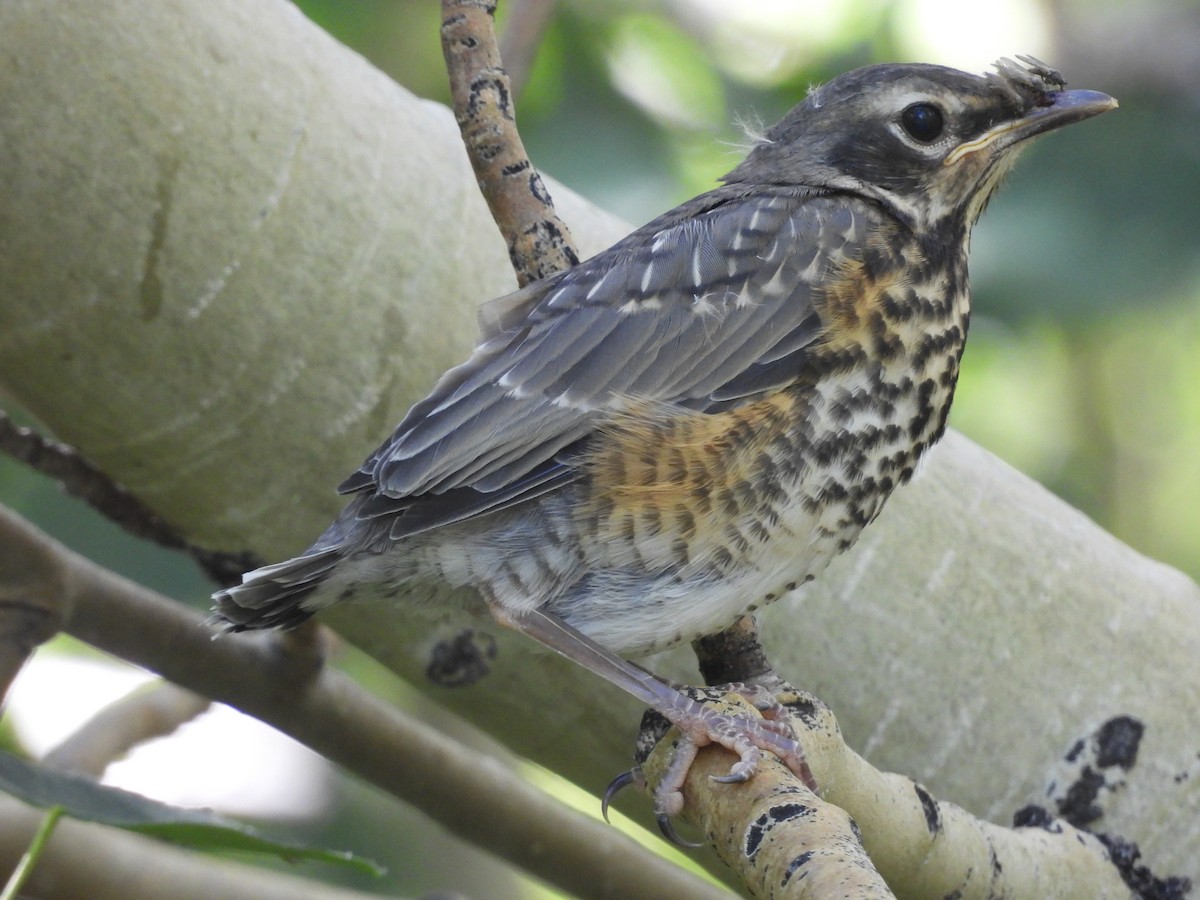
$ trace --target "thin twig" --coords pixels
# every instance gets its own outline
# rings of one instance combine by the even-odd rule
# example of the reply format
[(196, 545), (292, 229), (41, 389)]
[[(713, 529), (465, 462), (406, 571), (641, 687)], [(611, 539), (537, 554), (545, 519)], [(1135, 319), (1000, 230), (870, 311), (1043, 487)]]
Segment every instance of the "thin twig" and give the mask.
[(4, 410), (0, 410), (0, 450), (37, 471), (55, 480), (70, 494), (81, 500), (131, 534), (167, 548), (185, 551), (220, 585), (236, 584), (241, 574), (259, 564), (250, 554), (215, 552), (195, 545), (184, 539), (174, 527), (69, 445), (50, 439), (30, 428), (16, 425)]
[(549, 193), (527, 155), (516, 127), (511, 82), (503, 70), (494, 32), (495, 3), (484, 0), (443, 0), (442, 42), (457, 119), (480, 189), (508, 246), (511, 263), (522, 286), (577, 264), (580, 260), (567, 227), (555, 214)]
[(99, 778), (108, 766), (141, 743), (171, 734), (184, 724), (195, 719), (212, 705), (209, 699), (167, 682), (160, 682), (147, 688), (139, 689), (102, 709), (43, 757), (43, 762), (57, 769)]
[(66, 586), (60, 581), (64, 577), (60, 566), (44, 566), (36, 549), (37, 541), (30, 542), (19, 533), (14, 533), (0, 544), (0, 702), (5, 697), (18, 672), (37, 648), (58, 633), (64, 618)]
[(72, 495), (82, 500), (133, 535), (170, 548), (182, 549), (185, 543), (176, 531), (123, 487), (115, 482), (104, 472), (84, 458), (72, 446), (50, 439), (30, 428), (16, 425), (4, 411), (0, 410), (0, 449), (39, 472), (59, 482)]
[(50, 611), (40, 606), (27, 603), (20, 599), (10, 600), (0, 595), (0, 704), (6, 696), (16, 676), (37, 647), (54, 636), (58, 632), (59, 619)]

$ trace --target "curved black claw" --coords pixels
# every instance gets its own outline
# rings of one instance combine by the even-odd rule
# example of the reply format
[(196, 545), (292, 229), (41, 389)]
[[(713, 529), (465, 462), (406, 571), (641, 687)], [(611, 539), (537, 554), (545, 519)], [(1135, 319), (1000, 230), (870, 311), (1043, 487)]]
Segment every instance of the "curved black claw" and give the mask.
[(605, 822), (609, 824), (608, 811), (610, 805), (618, 793), (630, 786), (638, 783), (640, 779), (640, 773), (636, 768), (622, 773), (615, 777), (606, 788), (602, 800), (602, 815)]
[(657, 813), (656, 818), (660, 831), (666, 839), (676, 846), (689, 849), (696, 849), (705, 845), (702, 843), (697, 843), (689, 841), (680, 836), (675, 829), (669, 816), (665, 813)]

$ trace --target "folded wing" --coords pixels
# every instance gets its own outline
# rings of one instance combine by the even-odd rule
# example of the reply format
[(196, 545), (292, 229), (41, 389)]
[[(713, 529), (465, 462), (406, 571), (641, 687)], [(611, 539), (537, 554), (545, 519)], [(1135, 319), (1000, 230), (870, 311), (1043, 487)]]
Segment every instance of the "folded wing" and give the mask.
[(576, 459), (599, 423), (620, 412), (631, 399), (702, 411), (716, 411), (792, 382), (802, 367), (805, 351), (823, 332), (813, 302), (833, 264), (854, 252), (865, 225), (846, 205), (794, 188), (762, 191), (748, 198), (732, 186), (709, 193), (646, 226), (582, 265), (489, 304), (482, 312), (484, 335), (469, 361), (445, 374), (429, 396), (414, 406), (392, 435), (340, 489), (369, 494), (355, 507), (358, 517), (391, 516), (391, 536), (400, 537), (529, 500), (579, 477)]

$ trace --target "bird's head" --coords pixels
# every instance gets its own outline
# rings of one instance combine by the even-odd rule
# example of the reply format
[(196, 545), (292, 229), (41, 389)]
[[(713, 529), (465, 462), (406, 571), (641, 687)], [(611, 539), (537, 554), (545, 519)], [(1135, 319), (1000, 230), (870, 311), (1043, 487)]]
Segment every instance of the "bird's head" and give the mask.
[(969, 229), (1029, 139), (1117, 107), (1115, 99), (1096, 91), (1064, 90), (1065, 82), (1059, 72), (1024, 56), (1021, 64), (1005, 59), (996, 63), (997, 72), (979, 76), (940, 66), (920, 64), (883, 64), (856, 69), (816, 88), (758, 141), (745, 161), (724, 179), (729, 183), (802, 185), (853, 192), (879, 201), (919, 232), (941, 231), (941, 225)]

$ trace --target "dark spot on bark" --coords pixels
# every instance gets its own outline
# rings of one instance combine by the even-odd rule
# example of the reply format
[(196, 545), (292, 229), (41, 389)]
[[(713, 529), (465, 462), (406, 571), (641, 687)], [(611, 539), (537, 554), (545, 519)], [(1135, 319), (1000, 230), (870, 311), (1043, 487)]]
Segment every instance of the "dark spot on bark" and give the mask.
[(1064, 798), (1058, 802), (1058, 812), (1061, 817), (1076, 827), (1083, 828), (1103, 817), (1103, 809), (1095, 803), (1100, 791), (1105, 785), (1104, 775), (1089, 766), (1084, 766), (1078, 778), (1068, 789)]
[(747, 829), (745, 836), (743, 853), (747, 859), (753, 861), (770, 826), (770, 821), (766, 813), (758, 817)]
[(1183, 876), (1157, 877), (1146, 865), (1137, 865), (1142, 853), (1136, 843), (1111, 835), (1100, 834), (1096, 835), (1107, 849), (1111, 860), (1134, 897), (1144, 900), (1182, 900), (1191, 894), (1193, 885), (1191, 879)]
[(794, 716), (807, 726), (815, 726), (820, 715), (821, 709), (818, 702), (811, 695), (801, 694), (794, 699), (781, 704), (786, 707), (790, 715)]
[(812, 808), (804, 804), (796, 803), (786, 803), (773, 806), (766, 813), (772, 822), (777, 824), (812, 815)]
[(922, 808), (928, 831), (935, 836), (941, 829), (940, 816), (937, 801), (919, 784), (913, 783), (914, 789)]
[(1052, 814), (1044, 807), (1034, 804), (1030, 804), (1018, 810), (1013, 817), (1013, 828), (1020, 828), (1025, 827), (1038, 828), (1053, 833), (1061, 833), (1061, 828)]
[(796, 872), (806, 866), (814, 854), (810, 851), (806, 851), (795, 857), (790, 861), (781, 879), (780, 886), (785, 887)]
[(470, 116), (478, 116), (487, 105), (486, 95), (490, 92), (495, 98), (495, 103), (498, 110), (504, 118), (511, 119), (511, 97), (506, 87), (502, 81), (493, 75), (484, 74), (477, 77), (470, 82), (468, 89), (467, 111)]
[(141, 311), (143, 319), (147, 321), (154, 320), (160, 314), (164, 299), (164, 290), (160, 267), (167, 238), (168, 223), (171, 215), (173, 195), (173, 185), (179, 166), (178, 160), (171, 160), (164, 165), (162, 174), (155, 185), (156, 205), (150, 222), (150, 239), (146, 254), (140, 286)]
[(497, 656), (497, 643), (492, 635), (470, 629), (466, 629), (451, 638), (438, 642), (431, 651), (425, 672), (426, 678), (433, 684), (443, 687), (462, 687), (476, 683), (488, 674), (492, 662)]
[(752, 682), (770, 670), (770, 665), (759, 642), (756, 629), (752, 624), (748, 627), (740, 627), (736, 624), (719, 632), (692, 640), (692, 645), (705, 683), (711, 685)]
[(1109, 720), (1099, 729), (1096, 735), (1098, 746), (1097, 764), (1101, 769), (1116, 765), (1127, 772), (1135, 764), (1140, 743), (1145, 731), (1145, 725), (1135, 718), (1128, 716), (1120, 716)]

